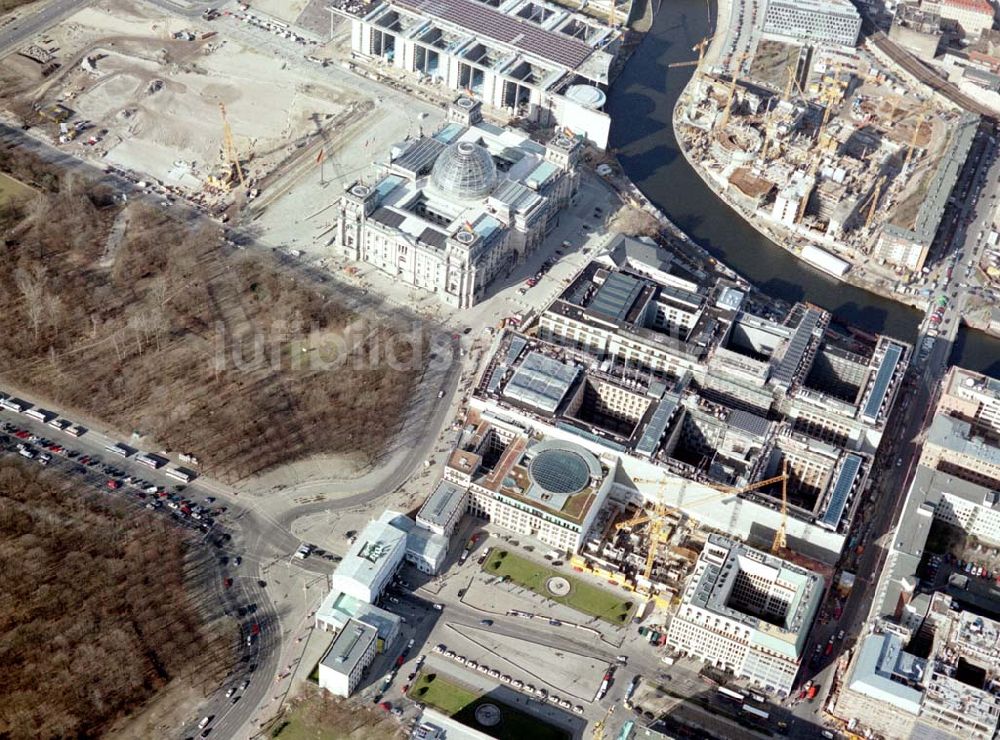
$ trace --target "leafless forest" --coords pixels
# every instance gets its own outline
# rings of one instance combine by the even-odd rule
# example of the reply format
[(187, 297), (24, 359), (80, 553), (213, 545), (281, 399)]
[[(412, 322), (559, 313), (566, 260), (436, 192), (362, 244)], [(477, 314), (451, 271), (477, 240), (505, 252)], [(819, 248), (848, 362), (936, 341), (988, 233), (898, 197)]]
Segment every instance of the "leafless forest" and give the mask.
[(203, 624), (198, 600), (212, 597), (205, 584), (211, 571), (209, 551), (189, 547), (166, 520), (132, 514), (128, 516), (88, 504), (67, 481), (9, 459), (0, 461), (0, 665), (4, 667), (0, 690), (0, 738), (96, 737), (115, 720), (140, 706), (168, 681), (178, 680), (215, 686), (222, 676), (215, 674), (232, 661), (231, 624)]
[(0, 161), (14, 176), (43, 186), (43, 194), (28, 203), (0, 211), (0, 312), (5, 324), (0, 336), (0, 375), (66, 409), (83, 411), (119, 430), (142, 430), (166, 449), (197, 454), (206, 473), (231, 482), (284, 462), (315, 454), (360, 453), (373, 461), (392, 436), (420, 373), (415, 362), (423, 330), (380, 316), (362, 316), (282, 267), (272, 254), (234, 250), (224, 245), (219, 228), (206, 222), (187, 223), (171, 209), (137, 203), (122, 206), (104, 189), (72, 177), (56, 178), (43, 164), (7, 153)]

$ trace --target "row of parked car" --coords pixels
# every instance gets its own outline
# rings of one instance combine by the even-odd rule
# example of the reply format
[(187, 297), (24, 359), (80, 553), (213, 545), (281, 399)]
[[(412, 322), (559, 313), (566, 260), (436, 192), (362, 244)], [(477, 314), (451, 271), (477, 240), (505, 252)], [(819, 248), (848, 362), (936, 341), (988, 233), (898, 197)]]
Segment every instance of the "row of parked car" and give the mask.
[(584, 710), (582, 705), (574, 705), (569, 701), (547, 691), (544, 687), (536, 687), (532, 684), (523, 682), (519, 679), (515, 679), (506, 674), (502, 674), (497, 670), (449, 650), (446, 645), (440, 644), (434, 647), (434, 652), (441, 654), (468, 668), (485, 674), (526, 693), (534, 695), (554, 705), (567, 709), (571, 709), (578, 714), (583, 714)]
[[(204, 530), (210, 528), (214, 523), (213, 516), (224, 511), (225, 507), (212, 508), (192, 501), (179, 494), (185, 486), (176, 486), (174, 492), (168, 492), (164, 487), (156, 485), (147, 480), (129, 475), (122, 469), (102, 461), (100, 457), (85, 454), (33, 433), (9, 422), (4, 422), (0, 427), (3, 432), (21, 441), (16, 446), (16, 450), (21, 456), (47, 466), (51, 461), (54, 454), (76, 462), (78, 474), (88, 470), (99, 471), (108, 477), (104, 486), (110, 491), (124, 490), (147, 502), (145, 506), (150, 510), (166, 507), (201, 524)], [(214, 497), (207, 497), (204, 504), (211, 504), (215, 501)]]

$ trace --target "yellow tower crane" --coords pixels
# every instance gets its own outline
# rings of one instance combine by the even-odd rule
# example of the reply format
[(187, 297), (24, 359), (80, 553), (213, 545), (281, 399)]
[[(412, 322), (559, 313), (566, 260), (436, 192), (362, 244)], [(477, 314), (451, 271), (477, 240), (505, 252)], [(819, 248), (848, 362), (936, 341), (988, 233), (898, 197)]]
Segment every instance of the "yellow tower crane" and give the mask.
[(877, 180), (870, 196), (870, 203), (868, 206), (868, 211), (864, 227), (869, 230), (873, 222), (880, 196), (887, 177), (883, 175)]
[(778, 529), (775, 533), (771, 548), (771, 554), (778, 554), (787, 548), (786, 534), (787, 524), (787, 482), (788, 478), (787, 469), (787, 460), (783, 460), (782, 473), (780, 477), (782, 486), (781, 509), (781, 521)]
[(745, 53), (738, 56), (735, 63), (735, 70), (732, 75), (732, 80), (729, 93), (723, 111), (721, 123), (721, 128), (725, 128), (728, 124), (732, 105), (736, 92), (739, 75), (743, 61), (746, 57)]
[[(784, 532), (787, 515), (787, 502), (786, 485), (788, 477), (786, 463), (783, 468), (782, 474), (736, 488), (708, 483), (696, 483), (702, 486), (714, 489), (717, 493), (694, 502), (692, 506), (697, 506), (760, 489), (779, 482), (783, 484), (782, 499), (782, 522), (775, 539), (779, 536), (784, 543)], [(616, 531), (650, 521), (650, 530), (647, 536), (648, 546), (644, 578), (649, 580), (658, 547), (661, 543), (662, 531), (666, 525), (665, 517), (669, 508), (663, 504), (657, 504), (650, 510), (616, 525)], [(672, 480), (635, 479), (634, 483), (657, 483), (661, 486), (656, 495), (661, 494)]]
[(692, 66), (700, 66), (703, 60), (705, 51), (707, 48), (713, 37), (710, 36), (703, 39), (692, 47), (692, 51), (698, 51), (698, 59), (680, 62), (676, 62), (668, 64), (668, 68), (676, 68)]
[(787, 70), (787, 74), (788, 78), (783, 95), (783, 100), (790, 100), (792, 90), (793, 86), (796, 87), (801, 95), (801, 89), (796, 78), (797, 69), (793, 66), (790, 66)]
[(227, 116), (225, 105), (220, 102), (219, 107), (223, 123), (223, 144), (225, 157), (230, 164), (235, 167), (236, 172), (242, 187), (246, 188), (246, 183), (234, 143), (232, 132)]

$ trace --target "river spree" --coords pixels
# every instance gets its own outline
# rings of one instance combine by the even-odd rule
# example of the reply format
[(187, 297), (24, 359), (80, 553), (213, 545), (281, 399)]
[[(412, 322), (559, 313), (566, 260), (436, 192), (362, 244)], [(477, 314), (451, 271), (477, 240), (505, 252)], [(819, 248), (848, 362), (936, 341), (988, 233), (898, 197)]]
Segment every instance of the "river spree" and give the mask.
[[(612, 115), (611, 147), (616, 150), (627, 175), (670, 219), (709, 251), (772, 296), (790, 301), (805, 300), (827, 308), (839, 319), (873, 332), (880, 332), (913, 342), (921, 316), (916, 310), (852, 286), (845, 285), (806, 265), (761, 235), (717, 197), (687, 163), (679, 149), (672, 127), (672, 112), (679, 95), (694, 71), (692, 66), (669, 69), (669, 63), (696, 59), (692, 46), (711, 33), (714, 23), (715, 3), (711, 7), (711, 20), (707, 0), (659, 0), (659, 10), (651, 29), (611, 89), (606, 110)], [(978, 332), (961, 332), (952, 362), (1000, 377), (1000, 341)]]

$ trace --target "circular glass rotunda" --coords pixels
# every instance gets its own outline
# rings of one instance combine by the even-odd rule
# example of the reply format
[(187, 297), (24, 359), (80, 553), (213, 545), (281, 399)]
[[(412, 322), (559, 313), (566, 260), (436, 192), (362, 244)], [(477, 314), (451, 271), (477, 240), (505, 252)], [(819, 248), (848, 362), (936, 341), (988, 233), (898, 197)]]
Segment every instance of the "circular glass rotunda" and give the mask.
[(440, 154), (434, 164), (430, 176), (431, 184), (442, 194), (461, 200), (478, 200), (486, 197), (495, 189), (498, 179), (496, 167), (491, 155), (485, 148), (472, 142), (462, 141), (451, 145)]

